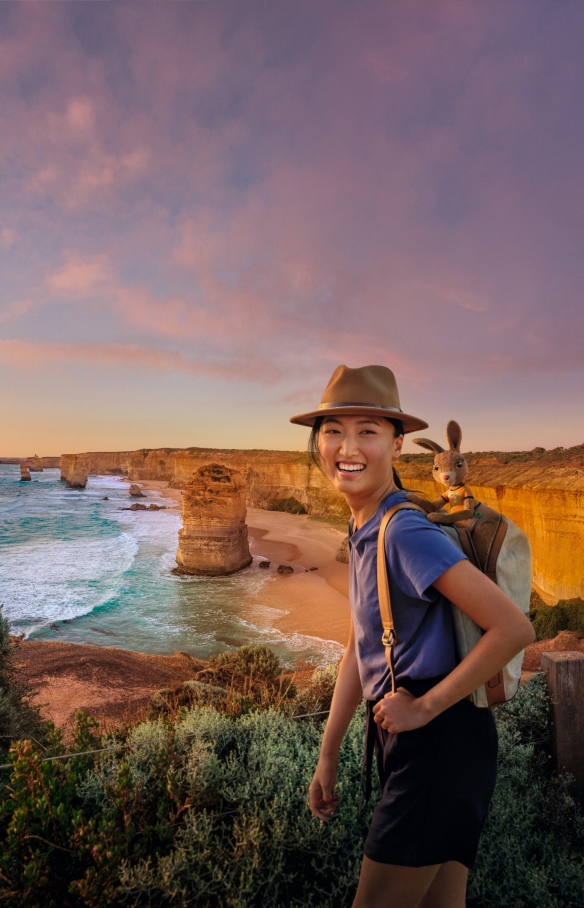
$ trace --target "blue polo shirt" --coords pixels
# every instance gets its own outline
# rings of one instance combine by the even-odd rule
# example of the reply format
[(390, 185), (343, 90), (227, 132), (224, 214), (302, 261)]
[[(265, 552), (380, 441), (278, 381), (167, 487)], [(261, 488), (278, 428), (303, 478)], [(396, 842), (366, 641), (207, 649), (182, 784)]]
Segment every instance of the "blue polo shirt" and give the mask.
[[(385, 542), (393, 617), (398, 641), (394, 648), (396, 687), (404, 684), (408, 679), (421, 680), (447, 674), (455, 668), (457, 661), (451, 603), (431, 586), (444, 572), (465, 557), (448, 538), (441, 528), (417, 510), (396, 512), (387, 527)], [(362, 527), (355, 531), (352, 517), (349, 526), (350, 578), (350, 598), (359, 671), (365, 699), (376, 701), (391, 690), (391, 680), (381, 639), (383, 631), (377, 592), (377, 540), (381, 520), (389, 508), (406, 500), (404, 491), (396, 490), (384, 500), (377, 511)]]

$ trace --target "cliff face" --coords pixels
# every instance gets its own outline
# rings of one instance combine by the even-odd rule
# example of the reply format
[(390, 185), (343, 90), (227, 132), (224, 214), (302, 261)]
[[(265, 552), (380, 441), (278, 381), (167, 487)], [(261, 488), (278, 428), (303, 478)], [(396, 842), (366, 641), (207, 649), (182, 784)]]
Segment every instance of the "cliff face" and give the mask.
[(249, 548), (246, 522), (245, 488), (241, 475), (233, 470), (219, 464), (208, 464), (200, 468), (185, 488), (183, 496), (183, 526), (179, 533), (179, 544), (176, 558), (180, 573), (216, 576), (230, 574), (250, 564), (252, 560)]
[(136, 452), (90, 452), (78, 454), (63, 454), (59, 459), (59, 465), (61, 472), (60, 480), (66, 481), (74, 463), (78, 464), (80, 470), (84, 471), (88, 475), (103, 475), (113, 472), (123, 474), (127, 473), (129, 456)]
[[(534, 586), (544, 601), (554, 605), (559, 599), (584, 598), (584, 449), (580, 461), (578, 457), (552, 462), (543, 458), (535, 462), (512, 460), (504, 464), (504, 457), (469, 457), (469, 476), (467, 481), (476, 497), (507, 516), (526, 532), (532, 547), (534, 575)], [(444, 490), (431, 477), (432, 458), (428, 456), (424, 463), (399, 463), (398, 468), (405, 485), (428, 495), (433, 500)]]
[[(534, 559), (534, 584), (546, 603), (584, 595), (584, 446), (570, 449), (547, 452), (466, 454), (470, 472), (468, 481), (478, 498), (505, 514), (526, 532), (531, 542)], [(87, 473), (105, 473), (112, 470), (122, 470), (131, 481), (154, 479), (168, 481), (172, 487), (183, 489), (198, 469), (206, 464), (219, 462), (242, 474), (246, 487), (247, 506), (265, 508), (275, 499), (296, 498), (311, 515), (344, 519), (349, 516), (346, 503), (304, 453), (251, 450), (221, 450), (200, 448), (178, 449), (166, 448), (131, 452), (97, 453), (79, 455)], [(434, 500), (442, 490), (431, 478), (432, 455), (405, 455), (397, 465), (406, 486), (422, 491)], [(74, 455), (64, 455), (61, 459), (62, 474), (71, 468)]]
[(247, 506), (265, 508), (276, 499), (294, 497), (314, 516), (331, 516), (343, 519), (348, 517), (349, 513), (346, 503), (304, 453), (254, 450), (228, 450), (197, 448), (143, 450), (134, 452), (127, 457), (128, 478), (132, 481), (151, 480), (168, 481), (172, 487), (183, 489), (200, 467), (217, 461), (242, 474), (245, 483)]

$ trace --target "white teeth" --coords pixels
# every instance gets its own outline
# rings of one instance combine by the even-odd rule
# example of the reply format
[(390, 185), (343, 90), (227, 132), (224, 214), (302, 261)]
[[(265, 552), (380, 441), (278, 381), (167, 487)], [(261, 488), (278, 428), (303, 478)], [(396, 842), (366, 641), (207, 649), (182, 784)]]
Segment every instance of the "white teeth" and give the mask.
[(339, 470), (346, 472), (360, 472), (365, 469), (365, 465), (361, 464), (341, 463), (337, 464)]

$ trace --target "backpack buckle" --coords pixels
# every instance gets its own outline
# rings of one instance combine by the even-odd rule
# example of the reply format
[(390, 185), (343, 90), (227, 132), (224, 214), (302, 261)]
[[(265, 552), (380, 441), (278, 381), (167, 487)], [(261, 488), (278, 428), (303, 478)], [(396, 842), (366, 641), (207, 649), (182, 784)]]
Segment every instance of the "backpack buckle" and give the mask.
[(381, 639), (382, 643), (385, 647), (391, 647), (397, 643), (397, 637), (393, 628), (391, 629), (385, 629)]

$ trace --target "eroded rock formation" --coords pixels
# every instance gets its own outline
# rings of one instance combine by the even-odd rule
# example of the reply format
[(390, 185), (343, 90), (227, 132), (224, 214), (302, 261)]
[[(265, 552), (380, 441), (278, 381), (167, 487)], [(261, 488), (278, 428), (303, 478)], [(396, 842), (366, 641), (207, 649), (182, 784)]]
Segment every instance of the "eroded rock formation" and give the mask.
[(86, 487), (87, 479), (87, 473), (77, 459), (75, 459), (69, 473), (68, 474), (66, 484), (66, 488), (77, 489), (83, 489)]
[[(528, 534), (533, 549), (535, 586), (547, 603), (554, 603), (559, 599), (584, 596), (584, 460), (584, 445), (566, 450), (544, 451), (540, 449), (524, 453), (499, 453), (465, 454), (469, 465), (469, 483), (481, 501), (506, 514)], [(166, 448), (131, 452), (93, 453), (78, 455), (87, 473), (124, 472), (131, 481), (166, 480), (172, 487), (182, 489), (202, 465), (220, 462), (242, 474), (246, 485), (247, 506), (265, 508), (278, 499), (294, 498), (303, 505), (310, 515), (345, 519), (349, 516), (345, 501), (334, 489), (305, 453), (252, 450), (223, 450), (199, 448), (179, 449)], [(403, 457), (397, 465), (406, 486), (427, 493), (433, 500), (439, 491), (431, 476), (432, 455), (416, 454)], [(62, 478), (72, 466), (75, 455), (64, 455), (61, 459)]]
[(176, 558), (178, 566), (177, 572), (183, 573), (214, 576), (231, 574), (249, 565), (252, 559), (249, 549), (246, 519), (245, 485), (242, 477), (238, 472), (217, 463), (212, 463), (200, 467), (190, 482), (186, 485), (183, 496), (183, 525), (179, 533), (179, 544)]
[(22, 463), (20, 465), (20, 477), (21, 481), (31, 481), (31, 476), (28, 468), (26, 464)]
[(135, 484), (131, 484), (129, 490), (130, 496), (135, 497), (144, 497), (144, 496), (139, 485)]

